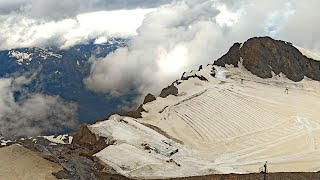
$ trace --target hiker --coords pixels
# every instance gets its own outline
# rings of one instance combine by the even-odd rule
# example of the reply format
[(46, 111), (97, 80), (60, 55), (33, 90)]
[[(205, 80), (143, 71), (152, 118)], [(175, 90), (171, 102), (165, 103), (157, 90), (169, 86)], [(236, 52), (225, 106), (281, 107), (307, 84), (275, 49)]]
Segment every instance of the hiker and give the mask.
[(244, 79), (241, 79), (241, 84), (243, 84)]
[(288, 88), (286, 88), (285, 91), (286, 94), (288, 94)]

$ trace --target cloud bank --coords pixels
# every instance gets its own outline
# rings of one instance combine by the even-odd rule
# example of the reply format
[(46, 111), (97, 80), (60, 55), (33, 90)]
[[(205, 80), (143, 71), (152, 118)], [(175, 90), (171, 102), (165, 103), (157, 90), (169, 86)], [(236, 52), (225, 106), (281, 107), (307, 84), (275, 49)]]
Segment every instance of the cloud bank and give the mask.
[(168, 85), (176, 79), (180, 77), (183, 72), (195, 69), (201, 64), (206, 64), (211, 63), (225, 53), (234, 42), (243, 42), (249, 38), (256, 36), (271, 36), (277, 39), (285, 40), (314, 51), (319, 51), (320, 34), (320, 25), (316, 24), (320, 16), (316, 8), (320, 6), (320, 2), (315, 0), (308, 1), (308, 3), (295, 0), (287, 0), (283, 1), (269, 0), (256, 1), (250, 0), (238, 1), (234, 0), (222, 1), (200, 0), (181, 0), (159, 8), (155, 11), (147, 15), (128, 47), (121, 48), (104, 58), (96, 59), (92, 57), (92, 63), (91, 74), (85, 81), (88, 88), (97, 92), (103, 92), (115, 96), (120, 96), (132, 90), (136, 91), (143, 95), (149, 92), (158, 94), (162, 88)]
[(52, 0), (0, 0), (0, 15), (19, 14), (23, 16), (35, 19), (60, 20), (76, 16), (76, 15), (90, 12), (103, 11), (125, 10), (140, 9), (146, 9), (159, 7), (159, 6), (170, 2), (172, 0), (85, 0), (87, 1), (79, 0), (66, 0), (62, 1)]
[(75, 128), (77, 125), (77, 119), (76, 114), (77, 108), (76, 104), (68, 103), (65, 102), (60, 98), (56, 96), (50, 96), (38, 93), (30, 93), (23, 87), (31, 82), (33, 77), (28, 78), (24, 76), (13, 78), (4, 78), (0, 79), (0, 134), (6, 137), (35, 136), (47, 133), (57, 133), (67, 128)]
[(0, 31), (0, 49), (4, 50), (9, 49), (25, 47), (32, 47), (39, 46), (43, 47), (50, 46), (54, 46), (62, 48), (67, 48), (74, 45), (87, 42), (90, 40), (94, 40), (103, 37), (126, 37), (136, 35), (136, 29), (141, 25), (145, 15), (153, 10), (151, 9), (136, 9), (134, 10), (103, 11), (80, 14), (73, 18), (69, 18), (56, 21), (52, 20), (34, 19), (22, 15), (16, 14), (0, 16), (0, 22), (1, 26)]

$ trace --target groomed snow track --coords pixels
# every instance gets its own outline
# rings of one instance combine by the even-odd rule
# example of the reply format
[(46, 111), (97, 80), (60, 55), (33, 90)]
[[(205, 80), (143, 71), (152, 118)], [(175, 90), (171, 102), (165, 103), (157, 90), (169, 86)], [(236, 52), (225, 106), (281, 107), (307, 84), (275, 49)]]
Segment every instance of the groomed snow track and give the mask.
[(201, 95), (183, 102), (175, 106), (168, 108), (168, 119), (172, 118), (172, 112), (180, 117), (187, 124), (192, 128), (199, 139), (199, 141), (210, 142), (215, 141), (213, 142), (223, 141), (244, 135), (253, 133), (259, 130), (269, 129), (282, 123), (281, 117), (247, 98), (245, 98), (238, 94), (229, 90), (225, 90), (216, 88), (212, 88)]

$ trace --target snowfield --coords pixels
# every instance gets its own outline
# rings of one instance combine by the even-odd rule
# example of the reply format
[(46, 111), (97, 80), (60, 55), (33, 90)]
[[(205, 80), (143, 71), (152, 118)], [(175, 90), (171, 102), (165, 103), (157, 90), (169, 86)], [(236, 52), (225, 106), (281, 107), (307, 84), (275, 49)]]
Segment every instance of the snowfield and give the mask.
[[(206, 78), (201, 80), (195, 76), (186, 80), (179, 80), (174, 84), (179, 90), (178, 96), (171, 95), (166, 98), (158, 97), (155, 101), (148, 103), (142, 107), (147, 111), (142, 114), (143, 118), (136, 119), (114, 115), (108, 120), (89, 126), (90, 130), (97, 135), (113, 139), (117, 143), (104, 149), (95, 155), (120, 173), (129, 177), (144, 178), (158, 178), (203, 175), (215, 173), (244, 173), (259, 172), (259, 168), (268, 160), (269, 172), (299, 172), (304, 171), (315, 172), (320, 170), (320, 83), (306, 78), (302, 81), (297, 83), (289, 80), (281, 74), (270, 79), (262, 79), (255, 76), (246, 70), (239, 63), (239, 68), (228, 67), (224, 68), (209, 65), (198, 71), (183, 74), (183, 78), (196, 75)], [(142, 124), (155, 126), (165, 132), (165, 136)], [(184, 143), (175, 142), (171, 139), (177, 139)], [(211, 75), (215, 71), (216, 77)]]
[(308, 50), (301, 47), (295, 46), (301, 53), (307, 57), (315, 60), (320, 61), (320, 54), (318, 53), (312, 52)]

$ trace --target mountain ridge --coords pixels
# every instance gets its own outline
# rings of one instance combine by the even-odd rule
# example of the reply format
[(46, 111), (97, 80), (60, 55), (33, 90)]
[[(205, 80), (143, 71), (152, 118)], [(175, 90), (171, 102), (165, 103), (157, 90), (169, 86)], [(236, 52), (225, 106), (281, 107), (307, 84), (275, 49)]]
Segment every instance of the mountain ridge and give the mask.
[(248, 70), (259, 77), (264, 78), (272, 78), (272, 71), (276, 75), (283, 73), (287, 78), (296, 82), (301, 81), (305, 76), (314, 80), (320, 81), (320, 62), (316, 60), (309, 58), (301, 53), (299, 50), (290, 43), (283, 41), (279, 40), (275, 40), (269, 37), (254, 37), (256, 38), (251, 38), (242, 44), (236, 43), (229, 49), (228, 53), (223, 56), (214, 62), (214, 64), (225, 67), (226, 64), (232, 65), (237, 67), (240, 60), (242, 57), (242, 65)]
[[(231, 65), (235, 67), (239, 67), (239, 63), (250, 72), (254, 75), (264, 79), (271, 78), (275, 75), (277, 76), (284, 75), (289, 79), (295, 82), (302, 81), (306, 77), (310, 78), (317, 81), (320, 81), (320, 60), (315, 60), (302, 53), (299, 49), (295, 47), (292, 43), (280, 40), (276, 40), (268, 36), (262, 37), (254, 37), (249, 39), (243, 43), (235, 42), (230, 48), (227, 53), (213, 62), (213, 65), (224, 67)], [(176, 80), (170, 85), (162, 90), (159, 97), (165, 98), (169, 95), (178, 95), (178, 90), (174, 85), (178, 80)], [(126, 115), (136, 118), (142, 118), (141, 113), (145, 111), (142, 103), (136, 111), (131, 111)], [(193, 75), (184, 77), (186, 71), (179, 80), (188, 80), (190, 78), (198, 78), (201, 80), (207, 81), (203, 76)], [(144, 101), (149, 98), (150, 95), (154, 96), (150, 93), (146, 96)], [(202, 65), (200, 65), (198, 72), (202, 69)], [(214, 76), (214, 68), (211, 75)]]

